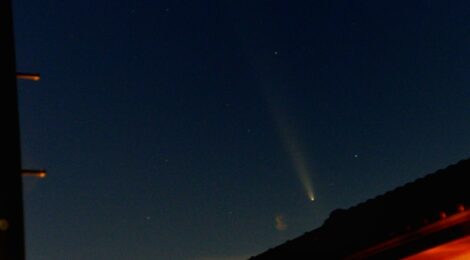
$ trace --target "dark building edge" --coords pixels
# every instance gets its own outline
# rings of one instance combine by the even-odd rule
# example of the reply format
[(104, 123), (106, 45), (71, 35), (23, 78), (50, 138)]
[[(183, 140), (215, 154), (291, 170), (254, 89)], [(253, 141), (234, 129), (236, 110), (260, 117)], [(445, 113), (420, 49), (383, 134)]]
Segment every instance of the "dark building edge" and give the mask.
[(398, 235), (403, 234), (419, 228), (427, 223), (431, 223), (439, 220), (443, 214), (454, 214), (461, 207), (467, 208), (470, 204), (470, 190), (465, 173), (470, 173), (470, 158), (430, 174), (345, 210), (341, 209), (334, 210), (322, 226), (301, 236), (251, 258), (249, 259), (312, 259), (314, 255), (318, 257), (327, 256), (331, 259), (342, 258), (373, 245)]

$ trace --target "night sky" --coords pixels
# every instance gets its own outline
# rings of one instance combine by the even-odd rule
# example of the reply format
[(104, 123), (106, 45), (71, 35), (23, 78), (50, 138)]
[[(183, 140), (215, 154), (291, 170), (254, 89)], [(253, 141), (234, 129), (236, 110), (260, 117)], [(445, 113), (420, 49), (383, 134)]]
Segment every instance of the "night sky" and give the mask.
[(27, 255), (28, 260), (120, 259), (242, 259), (259, 253), (320, 226), (333, 209), (349, 207), (468, 157), (470, 153), (470, 6), (468, 1), (182, 1), (119, 0), (105, 1), (14, 0), (17, 70), (23, 72), (41, 72), (42, 80), (38, 82), (20, 81), (19, 86), (22, 153), (23, 168), (47, 168), (47, 179), (24, 178), (25, 219)]

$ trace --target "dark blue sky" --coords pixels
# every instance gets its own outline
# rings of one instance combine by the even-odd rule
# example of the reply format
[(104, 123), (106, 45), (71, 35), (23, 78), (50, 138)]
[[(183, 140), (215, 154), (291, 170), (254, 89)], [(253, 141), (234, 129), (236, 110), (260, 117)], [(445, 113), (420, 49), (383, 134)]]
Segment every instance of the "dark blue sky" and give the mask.
[[(380, 1), (134, 1), (127, 0), (101, 1), (15, 0), (14, 11), (18, 71), (42, 73), (41, 82), (19, 82), (23, 167), (28, 168), (47, 168), (49, 175), (45, 180), (24, 179), (27, 259), (235, 259), (256, 254), (319, 226), (334, 208), (349, 207), (469, 156), (470, 148), (470, 6), (467, 1), (409, 1), (384, 3)], [(316, 199), (310, 202), (299, 177), (302, 171), (310, 178)]]

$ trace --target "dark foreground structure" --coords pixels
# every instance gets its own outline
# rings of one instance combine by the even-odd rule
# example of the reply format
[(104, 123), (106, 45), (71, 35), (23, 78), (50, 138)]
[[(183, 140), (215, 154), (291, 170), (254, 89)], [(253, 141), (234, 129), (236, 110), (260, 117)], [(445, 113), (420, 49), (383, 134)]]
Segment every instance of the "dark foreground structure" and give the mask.
[(22, 185), (21, 174), (21, 162), (20, 139), (16, 81), (15, 55), (14, 50), (12, 14), (11, 0), (0, 0), (0, 80), (2, 103), (1, 101), (2, 137), (2, 154), (0, 158), (2, 170), (0, 174), (0, 260), (20, 260), (24, 259), (24, 239)]
[(256, 260), (269, 259), (396, 259), (403, 258), (411, 260), (424, 259), (470, 259), (470, 180), (470, 158), (460, 162), (391, 191), (346, 210), (340, 209), (333, 211), (321, 227), (256, 256), (251, 258)]

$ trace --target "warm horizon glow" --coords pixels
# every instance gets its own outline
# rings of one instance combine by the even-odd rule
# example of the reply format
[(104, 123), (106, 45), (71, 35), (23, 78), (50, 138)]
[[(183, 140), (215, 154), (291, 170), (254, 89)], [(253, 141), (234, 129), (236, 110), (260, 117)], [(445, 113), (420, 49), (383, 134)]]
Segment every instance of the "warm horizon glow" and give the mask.
[(463, 260), (470, 259), (470, 235), (467, 235), (466, 237), (458, 239), (448, 243), (443, 244), (427, 250), (421, 252), (412, 256), (404, 258), (404, 260), (435, 260), (442, 259)]

